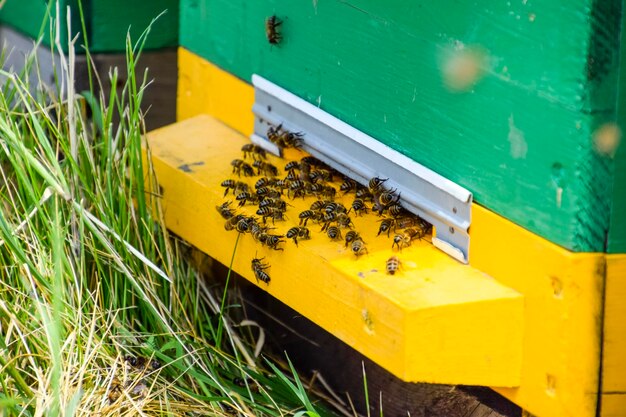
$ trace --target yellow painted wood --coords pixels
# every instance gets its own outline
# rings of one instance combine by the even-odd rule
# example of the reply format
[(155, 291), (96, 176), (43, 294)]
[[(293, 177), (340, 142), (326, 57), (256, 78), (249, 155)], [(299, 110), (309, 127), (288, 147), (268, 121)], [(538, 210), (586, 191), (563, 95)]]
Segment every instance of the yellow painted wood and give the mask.
[(495, 389), (536, 416), (594, 416), (596, 412), (599, 368), (601, 308), (604, 274), (604, 254), (574, 254), (541, 238), (475, 204), (472, 209), (470, 264), (523, 294), (525, 298), (525, 329), (521, 387), (514, 389)]
[[(517, 290), (525, 295), (523, 358), (521, 386), (516, 389), (504, 389), (495, 387), (500, 393), (537, 416), (594, 416), (597, 404), (600, 362), (600, 331), (604, 261), (604, 254), (573, 254), (533, 234), (474, 203), (471, 231), (470, 265), (492, 276), (500, 282)], [(251, 103), (239, 107), (229, 118), (243, 121), (239, 125), (229, 124), (247, 135), (252, 128), (252, 120), (249, 120)], [(606, 393), (603, 397), (603, 412), (610, 409), (624, 411), (619, 395)], [(179, 114), (192, 114), (197, 104), (179, 95)], [(219, 84), (233, 77), (227, 73), (211, 65), (211, 77)], [(191, 72), (183, 66), (199, 66), (198, 61), (206, 61), (186, 51), (188, 60), (181, 63), (181, 73)], [(623, 292), (623, 279), (611, 278), (606, 286), (613, 288), (618, 284)], [(238, 79), (237, 91), (248, 89), (251, 96), (253, 87)], [(607, 301), (625, 299), (618, 290), (616, 294), (611, 293)], [(207, 112), (226, 122), (221, 113)], [(620, 365), (615, 368), (614, 378), (625, 366)], [(202, 83), (197, 83), (193, 88), (202, 89)], [(613, 360), (625, 358), (617, 353)], [(220, 108), (217, 97), (214, 106)], [(626, 317), (622, 311), (617, 317)]]
[(183, 48), (179, 48), (178, 60), (179, 64), (179, 72), (177, 110), (177, 119), (181, 120), (201, 114), (210, 114), (219, 119), (229, 126), (248, 136), (253, 132), (253, 115), (251, 111), (254, 100), (254, 94), (253, 89), (250, 85), (236, 77), (222, 70), (216, 66)]
[(604, 329), (602, 375), (602, 394), (601, 417), (609, 417), (626, 416), (626, 255), (607, 255), (604, 318)]
[[(424, 239), (399, 253), (391, 251), (392, 240), (386, 236), (376, 237), (379, 225), (377, 216), (370, 214), (354, 220), (367, 245), (369, 253), (357, 259), (341, 242), (332, 242), (319, 231), (320, 225), (310, 225), (313, 237), (296, 247), (291, 241), (286, 242), (284, 251), (274, 251), (258, 245), (249, 234), (242, 235), (239, 241), (233, 267), (235, 271), (251, 281), (256, 282), (249, 263), (254, 256), (263, 257), (272, 267), (267, 271), (271, 277), (270, 285), (260, 284), (268, 292), (404, 380), (439, 383), (518, 386), (521, 360), (523, 296), (471, 267), (459, 263), (436, 249)], [(150, 133), (148, 139), (152, 152), (152, 159), (159, 183), (162, 188), (165, 220), (168, 228), (222, 263), (229, 264), (238, 233), (224, 231), (224, 221), (214, 208), (223, 202), (222, 180), (232, 178), (230, 160), (241, 157), (240, 147), (249, 140), (211, 117), (198, 116)], [(276, 224), (277, 232), (283, 233), (297, 222), (298, 213), (308, 208), (315, 198), (291, 200), (287, 222)], [(394, 277), (385, 273), (385, 261), (395, 253), (400, 259), (403, 267)], [(281, 169), (286, 160), (271, 159)], [(247, 206), (246, 211), (251, 214), (257, 207)], [(349, 206), (352, 197), (346, 197), (344, 203)]]

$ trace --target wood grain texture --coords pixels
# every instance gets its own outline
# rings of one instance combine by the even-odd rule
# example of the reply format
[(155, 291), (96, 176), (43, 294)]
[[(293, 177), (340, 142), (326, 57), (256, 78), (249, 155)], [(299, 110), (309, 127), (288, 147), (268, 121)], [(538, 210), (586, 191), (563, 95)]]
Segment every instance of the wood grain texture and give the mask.
[(604, 316), (604, 329), (602, 375), (602, 392), (601, 417), (607, 417), (626, 416), (626, 287), (626, 255), (608, 255), (607, 259)]
[[(607, 10), (620, 12), (618, 1), (600, 2), (586, 0), (572, 8), (566, 1), (538, 2), (498, 2), (485, 6), (468, 0), (431, 3), (425, 0), (413, 2), (362, 0), (343, 0), (300, 2), (273, 0), (250, 2), (242, 0), (181, 0), (181, 45), (248, 82), (252, 73), (258, 73), (474, 192), (477, 202), (532, 231), (573, 251), (603, 251), (609, 215), (610, 163), (594, 155), (590, 139), (597, 125), (615, 116), (615, 89), (607, 87), (615, 70), (617, 29), (608, 23)], [(264, 32), (264, 19), (273, 13), (283, 20), (283, 41), (277, 46), (268, 45)], [(475, 76), (475, 84), (462, 91), (455, 90), (455, 83), (445, 82), (455, 62), (477, 66), (456, 76)], [(480, 61), (472, 65), (472, 56)], [(600, 3), (612, 6), (601, 9)]]
[[(82, 0), (88, 39), (91, 52), (121, 52), (125, 50), (126, 36), (129, 30), (133, 41), (137, 40), (148, 24), (162, 12), (168, 10), (154, 25), (152, 31), (145, 44), (145, 49), (156, 49), (176, 46), (178, 42), (178, 27), (179, 15), (178, 0), (153, 0), (149, 1), (135, 0), (126, 1), (116, 0)], [(0, 21), (35, 39), (42, 35), (44, 45), (50, 45), (51, 36), (50, 17), (56, 18), (55, 1), (27, 0), (7, 0), (0, 10)], [(76, 44), (77, 53), (83, 53), (83, 36), (78, 7), (78, 0), (59, 0), (61, 15), (61, 46), (67, 51), (67, 7), (71, 7), (71, 29), (73, 35), (80, 34)]]
[[(307, 317), (403, 380), (421, 382), (511, 386), (518, 386), (521, 359), (523, 297), (475, 269), (457, 262), (435, 248), (425, 240), (414, 243), (400, 253), (392, 252), (390, 238), (376, 236), (379, 225), (377, 216), (371, 214), (353, 218), (355, 226), (367, 244), (368, 254), (358, 259), (340, 242), (332, 242), (318, 230), (318, 225), (310, 225), (313, 239), (300, 242), (298, 248), (290, 241), (284, 244), (285, 251), (273, 251), (256, 243), (248, 233), (239, 240), (233, 270), (255, 283), (250, 263), (254, 257), (263, 257), (270, 266), (271, 284), (260, 283), (261, 288)], [(224, 230), (224, 220), (214, 208), (224, 201), (221, 181), (232, 176), (229, 161), (241, 157), (240, 147), (249, 140), (209, 116), (200, 116), (151, 132), (148, 137), (154, 166), (163, 194), (165, 221), (168, 228), (221, 263), (229, 263), (238, 234)], [(287, 223), (276, 222), (274, 233), (283, 233), (297, 222), (297, 213), (309, 208), (312, 200), (289, 200), (293, 207), (287, 211)], [(401, 259), (402, 269), (394, 278), (384, 272), (385, 263), (394, 253)], [(281, 167), (283, 162), (271, 158), (270, 162)], [(350, 205), (351, 197), (344, 197), (344, 205)], [(253, 215), (256, 206), (245, 211)]]

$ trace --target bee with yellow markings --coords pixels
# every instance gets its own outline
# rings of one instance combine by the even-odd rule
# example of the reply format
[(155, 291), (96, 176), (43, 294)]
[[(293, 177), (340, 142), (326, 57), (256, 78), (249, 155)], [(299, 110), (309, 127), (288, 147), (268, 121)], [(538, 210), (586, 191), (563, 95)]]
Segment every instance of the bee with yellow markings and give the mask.
[(357, 258), (363, 255), (364, 254), (368, 253), (368, 251), (363, 240), (361, 239), (357, 239), (353, 241), (352, 240), (351, 248), (352, 252)]
[(352, 179), (346, 178), (340, 186), (340, 191), (344, 193), (345, 194), (352, 192), (356, 192), (357, 187), (358, 183)]
[(389, 237), (392, 228), (395, 228), (396, 224), (396, 220), (392, 218), (387, 218), (383, 220), (382, 219), (379, 229), (377, 236), (378, 236), (382, 233), (386, 232), (388, 237)]
[(308, 228), (304, 227), (300, 227), (296, 226), (289, 229), (286, 234), (286, 237), (293, 240), (297, 247), (298, 243), (298, 239), (299, 239), (303, 240), (310, 239), (310, 232)]
[(357, 240), (362, 240), (362, 239), (360, 235), (357, 231), (352, 230), (345, 234), (345, 247), (348, 247), (348, 245)]
[(231, 171), (239, 176), (241, 176), (243, 170), (243, 175), (246, 176), (254, 176), (254, 171), (253, 167), (244, 161), (240, 159), (235, 159), (231, 161), (231, 166), (233, 166), (233, 171)]
[(242, 146), (241, 150), (245, 159), (246, 158), (251, 155), (254, 160), (260, 159), (266, 159), (267, 155), (265, 149), (255, 144), (249, 143), (251, 144), (246, 144)]
[(382, 179), (378, 177), (373, 177), (368, 183), (368, 188), (370, 192), (374, 195), (379, 193), (384, 189), (383, 185), (388, 179), (389, 178), (383, 179)]
[(278, 175), (278, 168), (271, 164), (272, 163), (261, 161), (263, 160), (255, 160), (252, 166), (258, 169), (257, 170), (258, 175), (259, 175), (263, 174), (267, 176), (274, 177)]
[(242, 193), (241, 193), (236, 196), (236, 200), (239, 201), (238, 207), (244, 206), (247, 203), (256, 204), (259, 200), (259, 196), (255, 195), (257, 194), (252, 194), (248, 192), (244, 192)]
[(399, 258), (395, 256), (391, 256), (386, 262), (386, 268), (387, 274), (392, 275), (394, 275), (399, 269), (401, 265)]
[(262, 207), (257, 210), (256, 214), (262, 216), (263, 222), (264, 224), (269, 216), (272, 220), (273, 224), (275, 220), (284, 221), (285, 219), (283, 211), (277, 208), (273, 207)]
[(230, 206), (232, 202), (231, 201), (227, 201), (222, 204), (217, 206), (216, 205), (216, 209), (223, 218), (228, 220), (228, 219), (232, 218), (235, 214), (234, 210), (230, 207)]
[(331, 226), (327, 228), (326, 232), (328, 237), (332, 240), (341, 240), (342, 238), (341, 232), (339, 228), (336, 226)]
[(368, 209), (365, 203), (362, 199), (358, 198), (356, 198), (352, 203), (350, 211), (354, 211), (357, 216), (368, 212)]
[(257, 280), (257, 284), (260, 280), (268, 285), (271, 279), (269, 275), (264, 271), (270, 268), (270, 265), (262, 262), (264, 258), (258, 258), (254, 257), (251, 262), (251, 268)]

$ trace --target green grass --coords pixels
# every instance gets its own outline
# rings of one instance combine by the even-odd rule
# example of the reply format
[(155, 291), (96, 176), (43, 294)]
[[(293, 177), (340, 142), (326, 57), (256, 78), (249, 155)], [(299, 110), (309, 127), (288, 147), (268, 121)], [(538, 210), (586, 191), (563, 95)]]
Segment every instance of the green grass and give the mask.
[[(74, 57), (72, 53), (56, 62), (57, 85), (47, 90), (28, 85), (26, 75), (1, 72), (6, 79), (0, 101), (0, 416), (146, 415), (196, 416), (201, 415), (328, 415), (328, 408), (311, 398), (292, 367), (282, 368), (254, 354), (256, 341), (246, 333), (239, 332), (224, 312), (226, 296), (214, 295), (185, 253), (188, 249), (184, 243), (170, 238), (161, 219), (158, 196), (147, 190), (158, 188), (142, 155), (144, 128), (140, 104), (150, 76), (134, 73), (147, 32), (134, 44), (127, 42), (128, 73), (121, 77), (117, 70), (111, 72), (112, 86), (122, 77), (129, 81), (106, 97), (93, 91), (78, 93), (67, 80), (73, 75)], [(132, 366), (125, 356), (146, 357), (146, 365)], [(95, 87), (100, 82), (92, 72), (90, 78)], [(31, 58), (32, 69), (36, 70), (38, 64)], [(158, 359), (158, 367), (148, 365)], [(240, 377), (245, 384), (234, 383)]]

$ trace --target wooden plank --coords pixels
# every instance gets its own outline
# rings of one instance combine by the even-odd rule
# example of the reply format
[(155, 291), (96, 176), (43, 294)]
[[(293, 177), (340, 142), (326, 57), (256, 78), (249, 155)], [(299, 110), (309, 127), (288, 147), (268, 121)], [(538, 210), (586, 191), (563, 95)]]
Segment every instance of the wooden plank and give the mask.
[(607, 255), (605, 292), (602, 376), (602, 392), (601, 417), (609, 417), (624, 416), (626, 412), (626, 302), (626, 255)]
[(518, 389), (495, 389), (530, 413), (539, 416), (595, 416), (598, 398), (601, 336), (603, 286), (605, 261), (603, 254), (576, 254), (565, 250), (503, 219), (480, 206), (474, 205), (472, 213), (470, 264), (525, 295), (525, 325), (522, 383)]
[[(354, 219), (355, 226), (367, 243), (368, 254), (358, 259), (340, 242), (331, 242), (312, 225), (313, 238), (296, 246), (287, 241), (284, 251), (270, 250), (255, 243), (250, 235), (243, 235), (238, 244), (233, 269), (252, 282), (256, 281), (250, 266), (251, 258), (258, 257), (271, 265), (269, 285), (259, 284), (269, 293), (307, 317), (403, 380), (423, 382), (515, 386), (519, 383), (519, 366), (521, 359), (523, 297), (471, 267), (456, 262), (425, 241), (417, 242), (398, 254), (403, 266), (399, 274), (393, 277), (385, 274), (385, 261), (393, 255), (391, 241), (385, 237), (376, 238), (379, 224), (377, 215), (369, 214)], [(159, 183), (163, 191), (164, 215), (168, 228), (220, 262), (230, 263), (238, 233), (224, 231), (224, 221), (214, 208), (224, 201), (221, 181), (232, 176), (229, 161), (242, 156), (239, 148), (249, 140), (209, 116), (199, 116), (150, 133), (148, 138)], [(298, 213), (309, 208), (312, 200), (291, 200), (287, 224), (277, 224), (276, 232), (283, 233), (293, 225)], [(351, 197), (338, 199), (349, 206)], [(279, 166), (286, 161), (269, 160)], [(256, 207), (246, 210), (254, 214)]]
[[(221, 0), (181, 0), (181, 45), (249, 83), (252, 72), (259, 74), (474, 192), (476, 201), (541, 236), (574, 251), (603, 251), (608, 220), (610, 172), (607, 161), (592, 154), (591, 135), (597, 126), (615, 113), (616, 39), (620, 29), (611, 23), (617, 0), (603, 2), (585, 0), (573, 7), (565, 0), (546, 2), (493, 2), (486, 4), (468, 0), (436, 2), (425, 0), (411, 2), (366, 0), (317, 2)], [(270, 45), (264, 35), (264, 20), (275, 12), (284, 22), (280, 28), (284, 40), (277, 46)], [(460, 92), (446, 79), (467, 75), (477, 83)]]

